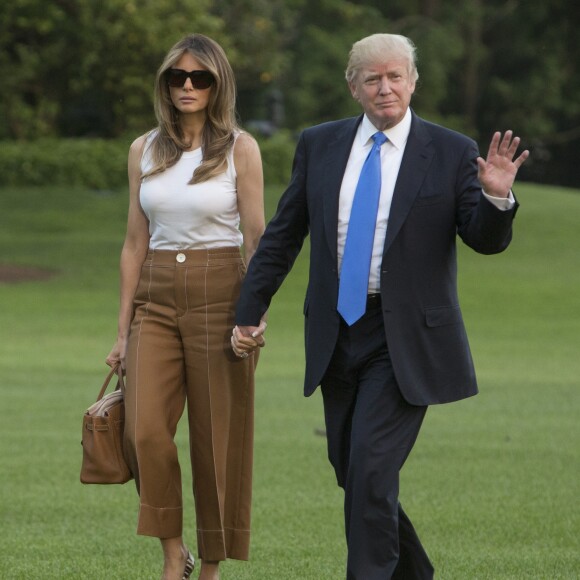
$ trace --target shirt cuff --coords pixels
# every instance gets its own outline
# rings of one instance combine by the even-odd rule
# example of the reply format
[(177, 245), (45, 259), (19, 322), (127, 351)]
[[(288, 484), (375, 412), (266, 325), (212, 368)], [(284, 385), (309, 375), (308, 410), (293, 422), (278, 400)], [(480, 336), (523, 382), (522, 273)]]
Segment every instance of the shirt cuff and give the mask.
[(487, 198), (487, 200), (495, 206), (501, 211), (505, 211), (509, 210), (513, 208), (515, 204), (515, 199), (511, 190), (510, 190), (508, 198), (501, 198), (490, 196), (486, 192), (482, 190), (483, 195)]

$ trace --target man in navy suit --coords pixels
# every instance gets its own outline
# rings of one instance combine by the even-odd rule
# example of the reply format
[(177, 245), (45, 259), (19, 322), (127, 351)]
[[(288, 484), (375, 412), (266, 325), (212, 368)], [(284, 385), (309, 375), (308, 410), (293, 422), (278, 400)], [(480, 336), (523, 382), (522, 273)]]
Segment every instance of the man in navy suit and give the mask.
[[(414, 46), (407, 37), (378, 33), (353, 44), (346, 73), (349, 88), (365, 113), (359, 117), (326, 123), (303, 131), (297, 145), (291, 180), (252, 260), (241, 290), (232, 342), (235, 354), (245, 357), (261, 344), (265, 325), (263, 319), (272, 299), (293, 264), (307, 235), (311, 235), (310, 274), (304, 305), (306, 350), (305, 393), (308, 397), (321, 384), (327, 433), (329, 457), (345, 495), (345, 523), (348, 552), (346, 580), (431, 579), (434, 574), (432, 565), (399, 501), (399, 472), (416, 441), (428, 405), (459, 400), (477, 394), (476, 378), (458, 299), (456, 279), (456, 237), (481, 254), (501, 253), (510, 243), (517, 204), (511, 190), (518, 169), (528, 156), (527, 150), (516, 158), (519, 139), (510, 132), (494, 134), (486, 160), (479, 156), (476, 144), (465, 136), (423, 120), (409, 108), (417, 77)], [(374, 203), (368, 259), (361, 247), (348, 249), (358, 230), (370, 230), (358, 216)], [(365, 275), (362, 308), (350, 308), (357, 301), (352, 281), (362, 265)], [(378, 194), (372, 203), (361, 197), (375, 188)], [(366, 171), (367, 157), (375, 159), (375, 169)]]

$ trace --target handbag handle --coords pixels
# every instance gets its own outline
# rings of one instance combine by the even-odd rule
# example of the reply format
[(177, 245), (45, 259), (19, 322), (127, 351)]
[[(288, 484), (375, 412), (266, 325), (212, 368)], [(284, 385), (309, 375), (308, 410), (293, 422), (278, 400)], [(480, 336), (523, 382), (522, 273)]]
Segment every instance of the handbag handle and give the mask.
[(101, 388), (96, 400), (99, 401), (103, 398), (105, 392), (114, 374), (117, 374), (118, 378), (118, 382), (117, 386), (115, 390), (121, 389), (124, 396), (125, 388), (122, 368), (120, 362), (109, 371), (109, 372)]

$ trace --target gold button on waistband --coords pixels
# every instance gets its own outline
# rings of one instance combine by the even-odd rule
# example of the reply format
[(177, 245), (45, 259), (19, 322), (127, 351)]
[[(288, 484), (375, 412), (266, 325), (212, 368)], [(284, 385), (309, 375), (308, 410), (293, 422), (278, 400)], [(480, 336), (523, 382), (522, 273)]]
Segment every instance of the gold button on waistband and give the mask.
[(182, 253), (178, 253), (176, 256), (176, 258), (177, 262), (181, 263), (185, 262), (186, 258), (186, 256)]

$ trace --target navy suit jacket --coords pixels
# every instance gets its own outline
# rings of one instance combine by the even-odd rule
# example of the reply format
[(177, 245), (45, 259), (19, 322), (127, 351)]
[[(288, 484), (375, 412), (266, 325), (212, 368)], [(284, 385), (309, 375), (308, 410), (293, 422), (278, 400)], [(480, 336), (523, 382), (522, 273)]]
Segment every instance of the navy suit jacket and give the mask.
[[(517, 204), (512, 210), (500, 211), (483, 196), (477, 176), (477, 147), (474, 141), (458, 133), (426, 121), (413, 114), (411, 128), (395, 187), (388, 223), (381, 270), (381, 296), (385, 332), (395, 374), (402, 396), (413, 405), (426, 405), (454, 401), (477, 394), (476, 376), (458, 299), (457, 285), (456, 235), (478, 253), (491, 254), (503, 251), (510, 243)], [(250, 263), (237, 306), (236, 323), (240, 325), (257, 325), (294, 262), (307, 235), (311, 237), (309, 281), (304, 304), (306, 361), (304, 392), (309, 397), (321, 382), (334, 350), (341, 318), (336, 309), (338, 294), (337, 237), (339, 191), (360, 117), (313, 126), (301, 134), (295, 155), (291, 179)]]

